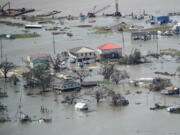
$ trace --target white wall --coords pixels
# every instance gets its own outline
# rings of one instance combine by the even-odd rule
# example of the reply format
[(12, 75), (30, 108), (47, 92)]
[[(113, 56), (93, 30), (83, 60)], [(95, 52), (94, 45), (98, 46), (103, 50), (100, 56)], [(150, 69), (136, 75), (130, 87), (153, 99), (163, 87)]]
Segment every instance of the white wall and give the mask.
[(120, 48), (121, 49), (117, 49), (107, 50), (102, 50), (98, 49), (98, 52), (101, 54), (106, 54), (117, 53), (121, 54), (119, 55), (122, 56), (122, 49)]

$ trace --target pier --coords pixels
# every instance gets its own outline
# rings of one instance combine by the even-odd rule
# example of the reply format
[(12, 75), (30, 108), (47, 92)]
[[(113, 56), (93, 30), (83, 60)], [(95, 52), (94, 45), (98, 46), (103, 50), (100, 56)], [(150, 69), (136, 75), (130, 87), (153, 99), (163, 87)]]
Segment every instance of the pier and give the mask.
[(142, 32), (137, 31), (139, 32), (132, 32), (131, 35), (131, 39), (134, 40), (146, 40), (157, 39), (158, 38), (158, 34), (157, 31)]

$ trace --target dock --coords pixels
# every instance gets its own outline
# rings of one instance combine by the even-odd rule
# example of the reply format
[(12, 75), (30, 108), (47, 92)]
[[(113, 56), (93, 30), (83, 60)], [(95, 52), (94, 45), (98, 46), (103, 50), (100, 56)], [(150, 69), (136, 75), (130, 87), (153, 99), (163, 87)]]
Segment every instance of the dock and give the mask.
[(137, 31), (139, 32), (132, 32), (131, 35), (131, 39), (134, 40), (145, 40), (158, 39), (158, 32), (157, 31), (153, 31), (145, 32)]

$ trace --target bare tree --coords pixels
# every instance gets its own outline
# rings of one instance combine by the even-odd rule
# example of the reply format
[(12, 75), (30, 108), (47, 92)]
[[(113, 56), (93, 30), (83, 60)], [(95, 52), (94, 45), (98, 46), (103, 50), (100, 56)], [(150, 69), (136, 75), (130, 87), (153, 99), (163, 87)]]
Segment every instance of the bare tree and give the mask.
[(95, 94), (97, 103), (99, 103), (100, 99), (101, 99), (101, 95), (99, 91), (95, 91), (97, 92)]
[(67, 61), (66, 57), (66, 53), (63, 52), (62, 54), (57, 54), (55, 58), (54, 58), (52, 63), (53, 65), (54, 70), (56, 71), (60, 71), (62, 69), (62, 65), (64, 61), (65, 63)]
[(91, 75), (89, 70), (87, 70), (83, 68), (77, 70), (73, 70), (73, 72), (77, 75), (79, 80), (80, 80), (80, 83), (82, 83), (86, 77), (90, 76)]
[(129, 76), (127, 72), (128, 71), (122, 70), (118, 70), (116, 68), (111, 76), (111, 81), (115, 83), (117, 85), (118, 85), (120, 81), (125, 79), (129, 78)]
[(17, 83), (19, 80), (17, 76), (16, 75), (12, 75), (10, 79), (13, 83), (15, 85), (17, 85)]
[(112, 105), (117, 106), (124, 106), (129, 104), (129, 101), (122, 96), (121, 95), (120, 93), (114, 93), (114, 95), (113, 93), (111, 97), (112, 101), (111, 99)]
[(32, 88), (36, 87), (36, 83), (37, 84), (35, 79), (33, 75), (33, 71), (31, 70), (28, 72), (23, 73), (23, 78), (25, 79), (26, 83), (25, 87), (29, 87)]
[(34, 76), (37, 80), (38, 84), (43, 91), (47, 89), (45, 88), (49, 88), (51, 83), (52, 79), (50, 72), (48, 71), (35, 69), (33, 72), (34, 72)]
[(4, 78), (6, 79), (7, 78), (7, 74), (10, 70), (14, 68), (16, 66), (11, 62), (5, 61), (0, 64), (0, 69), (3, 74)]
[(34, 87), (39, 87), (44, 91), (48, 88), (50, 87), (52, 81), (52, 77), (49, 71), (36, 69), (32, 69), (30, 72), (23, 74), (23, 76), (26, 80), (26, 86), (29, 87), (33, 88)]
[(110, 78), (114, 71), (114, 65), (104, 65), (101, 69), (100, 74), (103, 75), (104, 79), (109, 80), (110, 80)]

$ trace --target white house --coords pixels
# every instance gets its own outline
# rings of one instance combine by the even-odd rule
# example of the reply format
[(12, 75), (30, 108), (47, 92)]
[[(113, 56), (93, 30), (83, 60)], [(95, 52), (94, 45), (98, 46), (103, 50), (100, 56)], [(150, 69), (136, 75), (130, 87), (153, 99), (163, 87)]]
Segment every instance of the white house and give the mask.
[(109, 43), (102, 45), (98, 47), (97, 48), (101, 58), (103, 59), (110, 58), (118, 58), (122, 57), (122, 47), (114, 44), (112, 43)]
[(173, 26), (172, 30), (174, 34), (180, 34), (180, 23), (177, 23), (177, 24)]
[(88, 61), (89, 62), (94, 62), (96, 59), (96, 51), (94, 49), (87, 47), (76, 47), (78, 48), (73, 48), (69, 50), (69, 55), (71, 59), (75, 60), (75, 62), (84, 62)]

